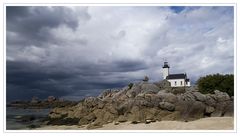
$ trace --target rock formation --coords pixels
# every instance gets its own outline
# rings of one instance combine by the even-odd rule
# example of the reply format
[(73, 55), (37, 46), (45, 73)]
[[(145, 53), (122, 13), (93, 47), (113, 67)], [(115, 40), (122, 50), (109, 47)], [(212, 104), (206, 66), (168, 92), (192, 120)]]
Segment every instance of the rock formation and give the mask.
[(61, 125), (68, 124), (71, 120), (77, 125), (87, 125), (87, 129), (92, 129), (100, 127), (104, 124), (114, 122), (115, 125), (118, 125), (119, 123), (129, 121), (133, 123), (149, 123), (157, 121), (166, 120), (170, 120), (189, 121), (201, 118), (207, 116), (233, 116), (233, 100), (229, 97), (227, 93), (221, 92), (216, 90), (214, 94), (202, 94), (194, 89), (192, 88), (185, 88), (181, 94), (180, 92), (174, 93), (180, 88), (171, 89), (162, 87), (161, 84), (156, 84), (145, 82), (139, 82), (141, 83), (136, 83), (130, 86), (127, 86), (121, 89), (109, 89), (104, 91), (97, 97), (90, 97), (86, 98), (81, 102), (74, 106), (63, 107), (59, 108), (55, 108), (50, 112), (49, 116), (49, 120), (48, 124), (52, 124)]

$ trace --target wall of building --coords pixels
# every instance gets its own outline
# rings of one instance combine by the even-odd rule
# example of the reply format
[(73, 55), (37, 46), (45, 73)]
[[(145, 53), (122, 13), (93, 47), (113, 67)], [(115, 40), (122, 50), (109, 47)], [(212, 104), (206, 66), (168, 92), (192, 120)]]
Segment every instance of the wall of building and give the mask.
[(171, 87), (179, 87), (186, 86), (185, 79), (169, 79), (167, 80), (171, 83)]

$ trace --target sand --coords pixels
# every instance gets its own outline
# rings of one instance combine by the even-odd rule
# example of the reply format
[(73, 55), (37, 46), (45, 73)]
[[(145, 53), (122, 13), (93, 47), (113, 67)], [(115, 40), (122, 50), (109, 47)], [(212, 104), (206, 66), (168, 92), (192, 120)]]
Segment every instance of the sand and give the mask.
[[(210, 117), (208, 118), (204, 118), (197, 120), (189, 122), (171, 121), (165, 121), (155, 122), (148, 124), (141, 123), (137, 124), (131, 124), (130, 122), (120, 123), (119, 125), (115, 125), (111, 123), (105, 125), (101, 128), (97, 128), (96, 130), (233, 130), (234, 128), (234, 118), (232, 117)], [(40, 128), (36, 128), (39, 130), (86, 130), (86, 126), (79, 126), (75, 125), (71, 126), (66, 126), (62, 125), (64, 126), (44, 126)]]

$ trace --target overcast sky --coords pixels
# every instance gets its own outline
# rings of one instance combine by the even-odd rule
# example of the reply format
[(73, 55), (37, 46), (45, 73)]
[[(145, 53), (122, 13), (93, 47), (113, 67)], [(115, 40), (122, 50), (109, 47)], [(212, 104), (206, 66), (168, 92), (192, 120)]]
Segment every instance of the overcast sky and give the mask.
[(234, 24), (233, 7), (134, 7), (116, 7), (7, 7), (7, 53), (6, 57), (7, 61), (7, 100), (24, 99), (30, 99), (33, 95), (42, 98), (52, 95), (69, 99), (78, 99), (87, 96), (94, 96), (104, 89), (109, 88), (123, 87), (130, 82), (137, 82), (143, 79), (144, 75), (148, 75), (151, 82), (162, 80), (162, 74), (161, 72), (164, 59), (168, 61), (170, 65), (170, 74), (186, 72), (191, 81), (194, 82), (201, 76), (208, 74), (220, 73), (225, 74), (233, 73), (234, 65)]

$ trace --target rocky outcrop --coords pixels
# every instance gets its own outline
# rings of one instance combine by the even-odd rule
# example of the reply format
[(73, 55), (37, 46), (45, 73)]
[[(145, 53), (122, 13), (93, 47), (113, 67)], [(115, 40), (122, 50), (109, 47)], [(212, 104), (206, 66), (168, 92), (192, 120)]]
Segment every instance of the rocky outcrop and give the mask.
[(56, 119), (70, 121), (70, 118), (77, 125), (88, 125), (87, 128), (92, 129), (100, 127), (105, 124), (113, 122), (117, 125), (122, 122), (130, 121), (132, 123), (150, 123), (155, 121), (168, 120), (174, 120), (189, 121), (201, 118), (207, 116), (233, 116), (233, 100), (225, 93), (216, 90), (214, 94), (202, 94), (199, 92), (193, 90), (175, 94), (168, 90), (159, 88), (156, 84), (152, 84), (147, 82), (141, 82), (119, 89), (106, 90), (97, 97), (89, 97), (84, 100), (76, 105), (68, 107), (55, 108), (50, 112), (49, 117), (51, 119), (58, 120)]
[(7, 107), (13, 107), (27, 109), (44, 109), (48, 108), (65, 107), (71, 107), (77, 104), (78, 102), (66, 100), (59, 99), (53, 96), (49, 96), (47, 99), (41, 100), (40, 99), (36, 97), (32, 97), (31, 101), (14, 101), (8, 104), (7, 103)]

